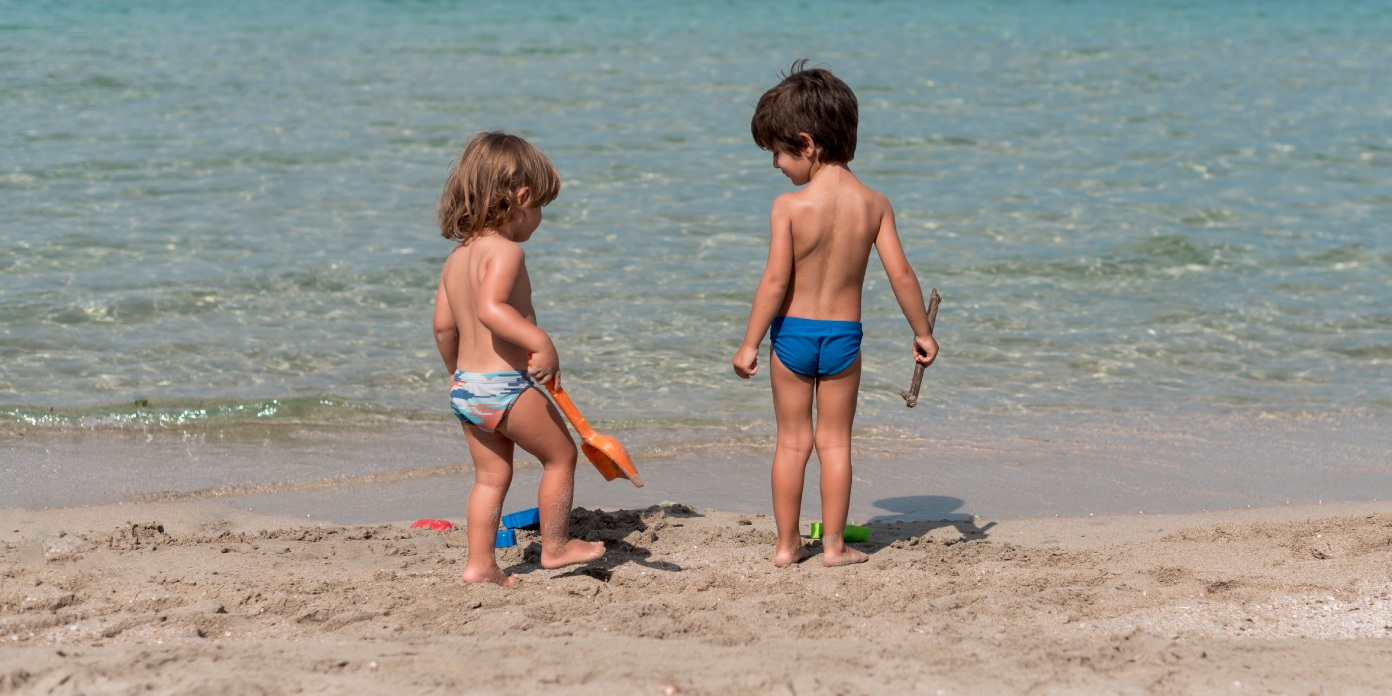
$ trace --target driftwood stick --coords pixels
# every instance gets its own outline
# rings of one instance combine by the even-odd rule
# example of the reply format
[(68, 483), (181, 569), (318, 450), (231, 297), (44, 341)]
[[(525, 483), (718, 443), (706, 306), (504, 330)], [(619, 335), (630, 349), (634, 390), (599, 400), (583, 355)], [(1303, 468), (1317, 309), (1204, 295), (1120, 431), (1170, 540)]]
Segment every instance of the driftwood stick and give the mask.
[[(901, 389), (899, 393), (906, 403), (906, 407), (911, 408), (916, 406), (924, 372), (926, 366), (916, 361), (910, 389), (908, 392)], [(930, 335), (933, 331), (938, 307), (942, 298), (934, 287), (930, 294), (930, 298), (927, 312)]]

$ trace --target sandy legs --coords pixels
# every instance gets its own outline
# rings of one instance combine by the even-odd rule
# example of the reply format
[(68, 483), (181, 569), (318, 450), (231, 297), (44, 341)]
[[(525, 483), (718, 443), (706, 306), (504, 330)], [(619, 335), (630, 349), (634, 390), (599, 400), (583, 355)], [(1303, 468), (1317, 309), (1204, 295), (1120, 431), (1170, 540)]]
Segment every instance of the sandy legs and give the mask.
[(820, 489), (822, 504), (823, 530), (823, 563), (827, 566), (838, 566), (868, 561), (866, 554), (845, 544), (842, 535), (847, 522), (852, 484), (851, 433), (856, 408), (860, 378), (860, 358), (857, 357), (853, 365), (837, 375), (818, 380), (816, 392), (817, 414), (815, 445), (821, 469)]
[(577, 540), (569, 538), (569, 525), (577, 454), (575, 446), (557, 410), (538, 389), (529, 389), (520, 395), (497, 432), (489, 433), (472, 426), (463, 426), (477, 473), (469, 498), (467, 520), (469, 552), (463, 577), (467, 582), (494, 582), (507, 587), (515, 583), (515, 577), (501, 573), (495, 558), (496, 531), (500, 521), (502, 505), (512, 478), (512, 465), (515, 446), (519, 446), (542, 462), (543, 472), (538, 492), (538, 503), (542, 542), (541, 565), (548, 569), (589, 562), (600, 558), (605, 550), (603, 543)]
[(466, 518), (467, 522), (468, 553), (463, 578), (466, 582), (492, 582), (509, 588), (515, 583), (516, 577), (502, 573), (495, 560), (496, 534), (500, 520), (502, 504), (512, 479), (512, 462), (513, 443), (495, 433), (490, 434), (466, 424), (464, 429), (475, 466), (475, 481), (469, 495)]
[[(854, 420), (862, 363), (859, 357), (845, 370), (835, 375), (814, 379), (792, 372), (770, 351), (771, 377), (777, 432), (777, 441), (771, 476), (775, 520), (778, 533), (774, 561), (780, 567), (803, 561), (812, 553), (802, 545), (799, 524), (806, 465), (814, 448), (821, 467), (820, 488), (824, 530), (843, 530), (848, 516), (851, 484), (851, 427)], [(867, 555), (845, 544), (840, 534), (827, 531), (823, 539), (823, 563), (829, 567), (868, 561)], [(814, 401), (817, 413), (815, 424), (813, 418)]]

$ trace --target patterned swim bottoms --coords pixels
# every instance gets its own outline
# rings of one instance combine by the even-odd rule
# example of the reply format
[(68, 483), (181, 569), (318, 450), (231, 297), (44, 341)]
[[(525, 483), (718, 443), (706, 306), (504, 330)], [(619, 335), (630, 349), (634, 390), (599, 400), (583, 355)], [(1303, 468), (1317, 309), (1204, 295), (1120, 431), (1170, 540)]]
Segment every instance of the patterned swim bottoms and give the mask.
[(452, 410), (461, 421), (477, 426), (487, 432), (495, 432), (518, 397), (534, 384), (526, 373), (515, 371), (477, 373), (460, 370), (455, 372), (451, 387), (450, 398)]

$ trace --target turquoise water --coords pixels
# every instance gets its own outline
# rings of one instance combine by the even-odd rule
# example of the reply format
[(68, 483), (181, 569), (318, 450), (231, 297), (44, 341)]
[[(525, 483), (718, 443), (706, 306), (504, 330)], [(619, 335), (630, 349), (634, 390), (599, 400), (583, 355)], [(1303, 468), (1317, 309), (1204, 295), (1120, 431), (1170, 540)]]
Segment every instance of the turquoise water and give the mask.
[(525, 135), (552, 157), (566, 183), (527, 250), (541, 321), (559, 343), (568, 388), (592, 420), (642, 443), (688, 439), (763, 442), (772, 428), (766, 380), (742, 383), (729, 370), (764, 257), (768, 203), (788, 186), (747, 134), (753, 102), (796, 57), (829, 65), (859, 93), (863, 120), (854, 171), (893, 201), (907, 250), (924, 284), (944, 294), (938, 333), (944, 350), (913, 412), (896, 396), (911, 376), (907, 329), (877, 267), (866, 291), (866, 352), (860, 424), (866, 431), (913, 438), (928, 412), (958, 416), (1109, 413), (1372, 415), (1392, 414), (1392, 129), (1392, 9), (1384, 3), (1033, 2), (1029, 3), (668, 3), (243, 2), (217, 7), (79, 1), (0, 4), (0, 93), (4, 93), (0, 209), (0, 432), (160, 429), (281, 421), (305, 428), (445, 419), (445, 373), (428, 328), (438, 270), (450, 247), (434, 230), (433, 204), (458, 149), (475, 130), (501, 128)]

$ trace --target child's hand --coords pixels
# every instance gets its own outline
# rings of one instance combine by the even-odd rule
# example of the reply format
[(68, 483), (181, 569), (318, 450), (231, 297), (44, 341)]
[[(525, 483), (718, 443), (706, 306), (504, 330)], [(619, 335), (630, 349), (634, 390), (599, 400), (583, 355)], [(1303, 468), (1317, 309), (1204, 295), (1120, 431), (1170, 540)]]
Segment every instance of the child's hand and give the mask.
[(558, 377), (559, 371), (559, 358), (554, 346), (548, 346), (544, 351), (529, 354), (528, 373), (535, 381), (541, 384), (545, 384)]
[(916, 336), (914, 340), (914, 345), (913, 349), (915, 361), (926, 366), (932, 364), (937, 357), (939, 348), (937, 342), (931, 334), (926, 336)]
[(733, 368), (736, 374), (743, 379), (748, 379), (758, 372), (758, 346), (753, 347), (741, 347), (732, 360)]

